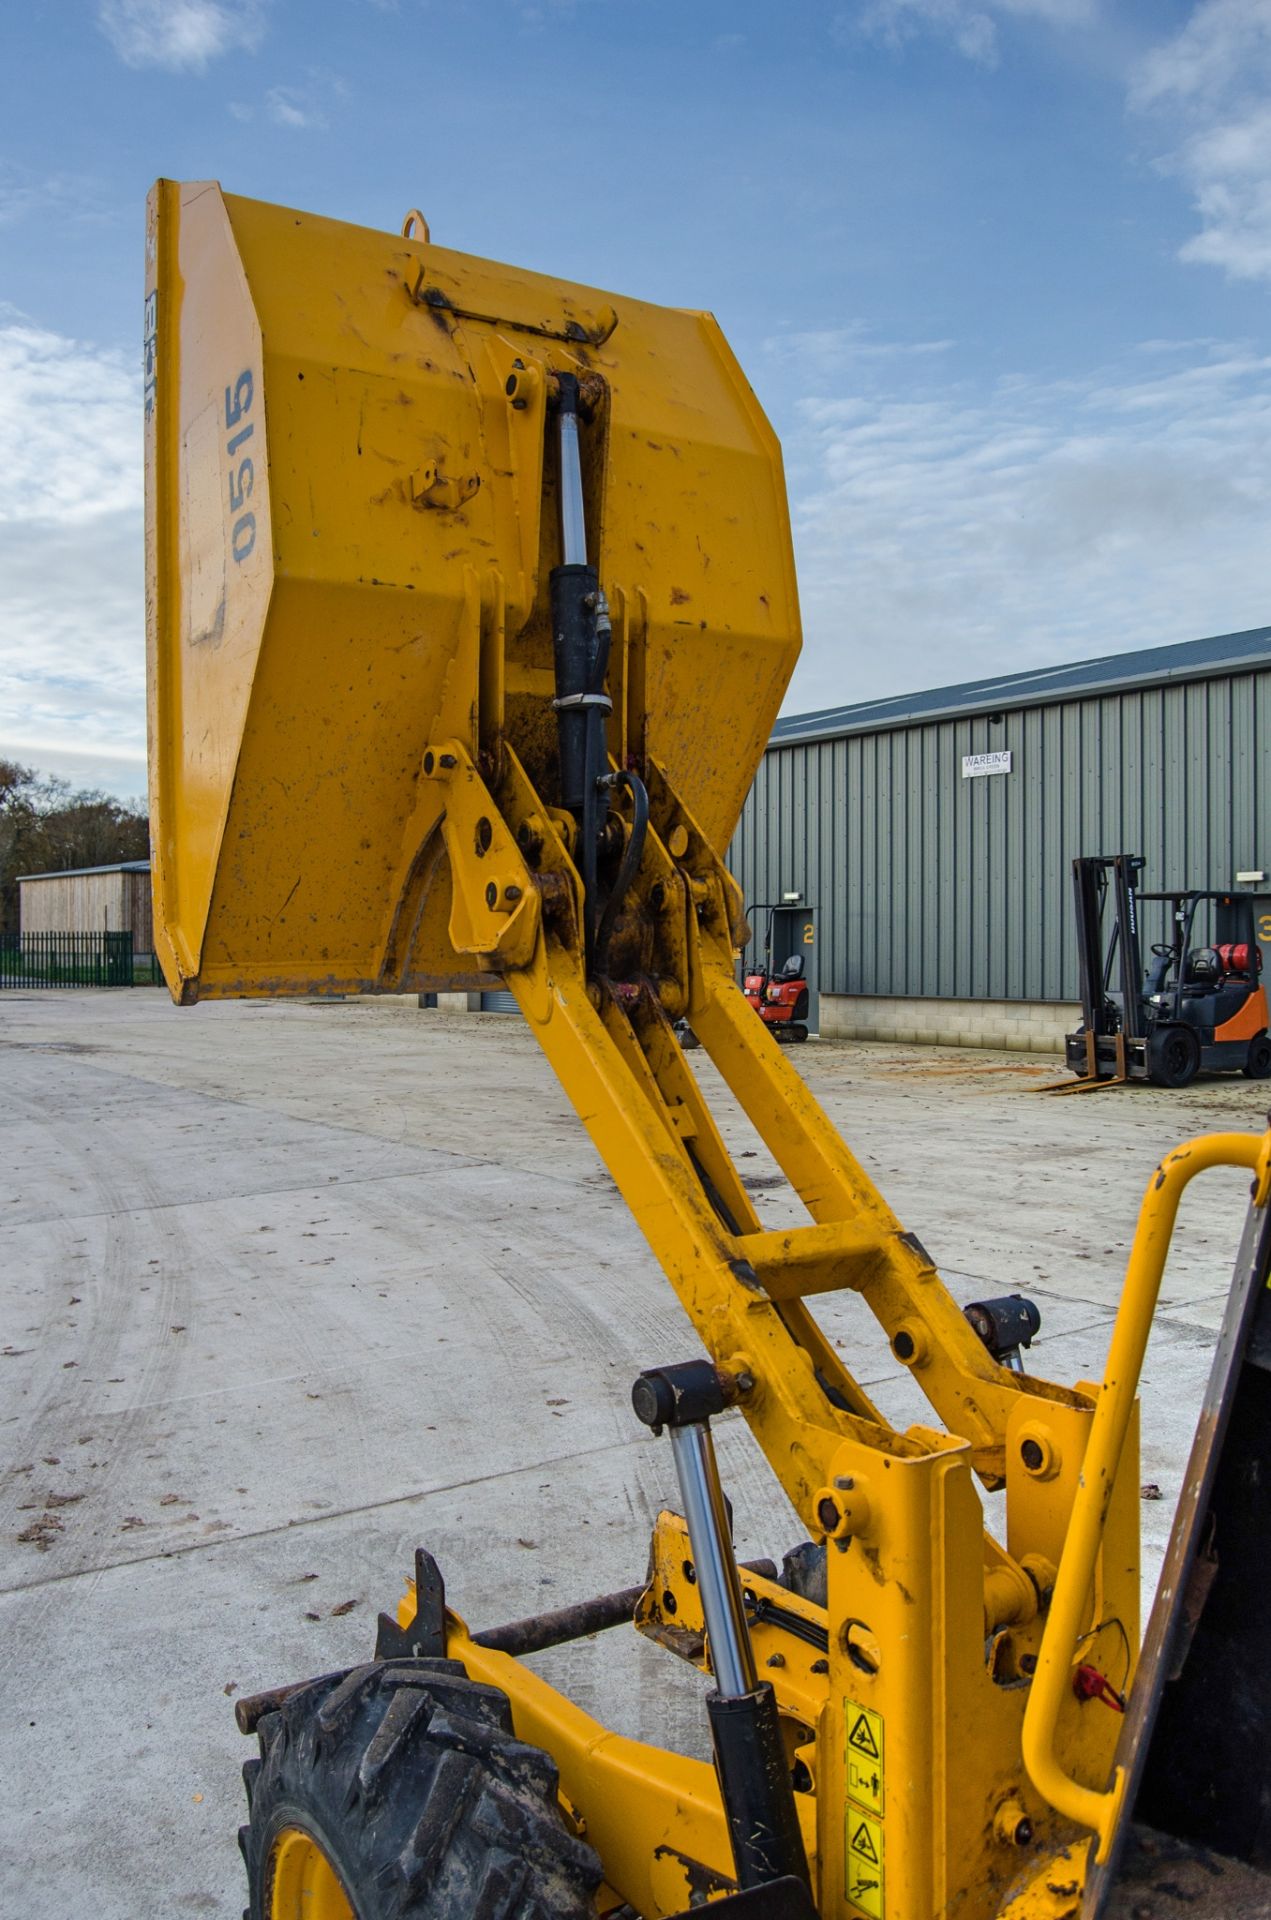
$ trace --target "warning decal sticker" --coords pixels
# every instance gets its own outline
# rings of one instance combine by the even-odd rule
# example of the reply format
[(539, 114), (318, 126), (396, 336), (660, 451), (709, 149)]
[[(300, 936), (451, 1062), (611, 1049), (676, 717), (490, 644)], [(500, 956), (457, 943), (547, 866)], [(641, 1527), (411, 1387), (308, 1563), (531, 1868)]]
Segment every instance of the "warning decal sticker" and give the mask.
[(848, 1844), (847, 1890), (849, 1899), (871, 1920), (883, 1920), (883, 1837), (881, 1824), (876, 1820), (849, 1807), (847, 1824)]
[(866, 1920), (884, 1920), (883, 1826), (885, 1745), (883, 1717), (878, 1713), (849, 1700), (844, 1702), (846, 1734), (847, 1818), (847, 1896)]
[(850, 1797), (871, 1813), (881, 1814), (883, 1810), (883, 1724), (881, 1715), (847, 1702), (847, 1789)]
[(880, 1762), (882, 1757), (881, 1742), (882, 1724), (881, 1717), (864, 1709), (856, 1709), (848, 1734), (848, 1747), (869, 1760)]
[(858, 1821), (850, 1839), (850, 1850), (865, 1859), (867, 1863), (876, 1866), (881, 1865), (881, 1834), (876, 1838), (871, 1829), (873, 1823), (862, 1817)]

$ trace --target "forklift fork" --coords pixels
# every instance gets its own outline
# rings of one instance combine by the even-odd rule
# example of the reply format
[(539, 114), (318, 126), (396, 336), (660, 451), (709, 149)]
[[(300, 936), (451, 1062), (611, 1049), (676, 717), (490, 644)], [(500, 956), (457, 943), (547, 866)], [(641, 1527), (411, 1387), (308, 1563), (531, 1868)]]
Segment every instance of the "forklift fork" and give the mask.
[(1085, 1034), (1086, 1067), (1084, 1074), (1076, 1080), (1052, 1084), (1036, 1090), (1047, 1095), (1062, 1095), (1103, 1090), (1127, 1084), (1130, 1079), (1128, 1068), (1124, 1033), (1118, 1031), (1115, 1036), (1116, 1064), (1112, 1075), (1100, 1076), (1097, 1069), (1097, 1038), (1088, 1028)]

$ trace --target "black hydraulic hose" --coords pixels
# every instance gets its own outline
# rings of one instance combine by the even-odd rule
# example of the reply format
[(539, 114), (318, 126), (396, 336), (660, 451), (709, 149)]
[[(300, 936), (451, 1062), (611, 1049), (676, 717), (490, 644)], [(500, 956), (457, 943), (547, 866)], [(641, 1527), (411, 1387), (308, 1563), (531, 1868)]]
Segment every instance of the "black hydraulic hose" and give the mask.
[(583, 888), (584, 955), (586, 971), (589, 977), (595, 970), (598, 881), (598, 844), (600, 783), (595, 774), (597, 745), (603, 751), (603, 741), (597, 742), (597, 716), (594, 709), (587, 712), (584, 727), (586, 783), (582, 805), (577, 815), (579, 826), (578, 862)]
[(616, 879), (607, 901), (596, 933), (593, 955), (593, 971), (598, 974), (603, 970), (609, 944), (618, 915), (642, 860), (649, 820), (649, 799), (643, 781), (634, 773), (623, 770), (600, 777), (596, 784), (598, 792), (610, 787), (626, 786), (632, 795), (633, 819), (632, 831), (626, 843)]
[(580, 832), (576, 856), (584, 891), (584, 942), (588, 973), (595, 971), (600, 780), (606, 768), (605, 716), (612, 708), (604, 689), (611, 642), (610, 618), (596, 568), (588, 564), (579, 439), (580, 394), (576, 375), (562, 373), (556, 377), (559, 442), (559, 495), (562, 561), (551, 571), (550, 582), (561, 804), (574, 814)]

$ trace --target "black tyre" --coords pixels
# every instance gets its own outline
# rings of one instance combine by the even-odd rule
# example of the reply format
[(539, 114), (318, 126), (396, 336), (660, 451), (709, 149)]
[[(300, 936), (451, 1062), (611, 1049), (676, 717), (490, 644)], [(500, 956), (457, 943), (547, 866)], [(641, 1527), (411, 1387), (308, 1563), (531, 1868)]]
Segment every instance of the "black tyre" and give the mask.
[(428, 1659), (380, 1662), (305, 1686), (258, 1723), (260, 1757), (243, 1767), (250, 1821), (238, 1834), (247, 1867), (250, 1905), (243, 1920), (478, 1920), (594, 1920), (593, 1891), (601, 1878), (600, 1858), (566, 1828), (557, 1796), (557, 1768), (547, 1753), (516, 1740), (505, 1694), (470, 1680), (456, 1661)]
[(1255, 1037), (1250, 1044), (1247, 1057), (1241, 1072), (1250, 1079), (1264, 1079), (1271, 1078), (1271, 1037), (1264, 1033)]
[(1158, 1028), (1149, 1041), (1150, 1079), (1155, 1084), (1172, 1088), (1182, 1088), (1192, 1081), (1200, 1067), (1201, 1057), (1200, 1041), (1194, 1029), (1180, 1024)]

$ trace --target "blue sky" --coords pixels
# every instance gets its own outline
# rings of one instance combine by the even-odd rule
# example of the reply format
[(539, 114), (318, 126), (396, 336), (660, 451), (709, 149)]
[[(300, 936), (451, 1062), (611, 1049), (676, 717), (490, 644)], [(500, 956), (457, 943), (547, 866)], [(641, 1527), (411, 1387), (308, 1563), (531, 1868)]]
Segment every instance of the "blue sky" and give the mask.
[(416, 203), (443, 244), (718, 315), (785, 444), (807, 640), (787, 710), (848, 702), (995, 672), (1268, 623), (1271, 510), (1271, 0), (788, 0), (785, 6), (691, 0), (31, 0), (0, 19), (0, 753), (129, 795), (145, 788), (139, 355), (144, 197), (153, 177), (218, 178), (229, 189), (392, 230)]

